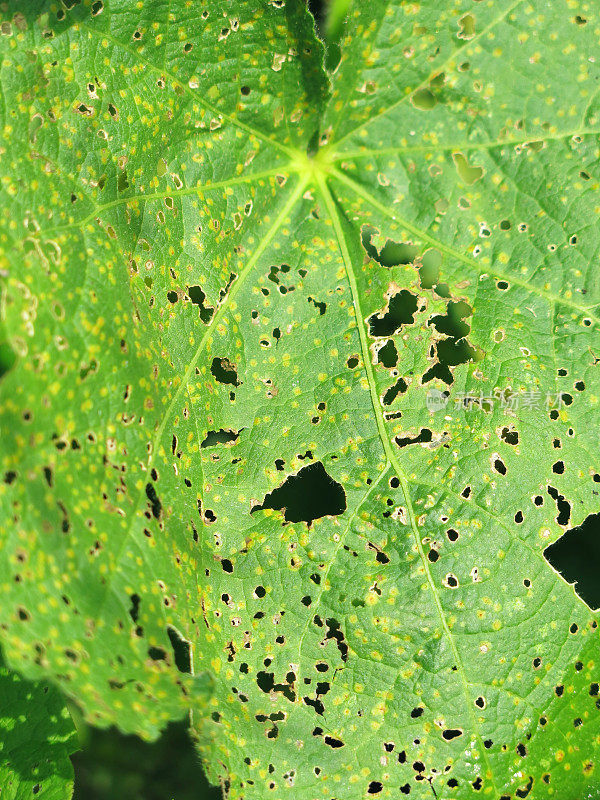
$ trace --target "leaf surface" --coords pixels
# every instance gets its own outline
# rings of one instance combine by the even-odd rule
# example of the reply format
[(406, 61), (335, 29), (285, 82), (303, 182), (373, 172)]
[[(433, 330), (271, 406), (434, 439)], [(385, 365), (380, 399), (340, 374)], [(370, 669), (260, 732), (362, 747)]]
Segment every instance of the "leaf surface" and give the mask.
[(598, 637), (596, 616), (543, 557), (544, 548), (599, 509), (595, 456), (598, 395), (598, 108), (594, 54), (599, 16), (589, 4), (556, 0), (350, 3), (337, 71), (323, 72), (323, 50), (303, 3), (105, 2), (9, 6), (2, 23), (6, 120), (2, 157), (4, 218), (0, 238), (7, 277), (3, 314), (19, 362), (2, 380), (2, 633), (8, 661), (29, 676), (49, 675), (83, 705), (90, 721), (153, 737), (167, 720), (191, 710), (208, 773), (235, 798), (491, 797), (592, 798), (598, 790)]
[(76, 749), (74, 725), (58, 691), (46, 683), (26, 681), (4, 667), (0, 667), (0, 784), (2, 800), (28, 800), (33, 796), (49, 800), (67, 800), (72, 797), (73, 783), (73, 768), (68, 756)]

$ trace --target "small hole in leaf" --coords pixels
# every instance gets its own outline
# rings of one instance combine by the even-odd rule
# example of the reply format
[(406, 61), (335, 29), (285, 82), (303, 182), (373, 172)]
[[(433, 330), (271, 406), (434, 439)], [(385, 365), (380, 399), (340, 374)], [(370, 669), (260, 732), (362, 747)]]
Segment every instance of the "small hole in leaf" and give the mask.
[(437, 103), (435, 95), (427, 88), (422, 88), (413, 93), (410, 99), (411, 103), (419, 110), (429, 110), (435, 107)]
[(519, 435), (518, 431), (509, 429), (508, 427), (504, 427), (501, 432), (500, 437), (503, 441), (512, 446), (516, 446), (519, 442)]
[(425, 428), (420, 430), (419, 434), (413, 437), (396, 437), (395, 441), (398, 447), (402, 448), (408, 445), (426, 443), (432, 442), (432, 434), (431, 430)]
[(463, 731), (459, 729), (448, 729), (442, 732), (442, 736), (446, 741), (450, 741), (463, 735)]
[(383, 405), (391, 405), (399, 394), (405, 393), (408, 387), (408, 383), (401, 377), (392, 386), (388, 388), (383, 397), (382, 400)]
[(372, 242), (373, 238), (377, 232), (375, 229), (369, 226), (363, 226), (361, 233), (361, 241), (369, 257), (376, 261), (383, 266), (388, 268), (400, 265), (409, 264), (414, 262), (419, 252), (419, 247), (408, 242), (396, 242), (390, 239), (386, 240), (382, 248), (379, 251)]
[(188, 296), (194, 305), (198, 306), (199, 308), (200, 317), (203, 323), (208, 324), (214, 312), (214, 308), (209, 306), (205, 306), (206, 296), (200, 286), (189, 286), (187, 290)]
[(498, 458), (496, 458), (493, 465), (496, 472), (503, 476), (507, 474), (507, 469), (504, 463)]

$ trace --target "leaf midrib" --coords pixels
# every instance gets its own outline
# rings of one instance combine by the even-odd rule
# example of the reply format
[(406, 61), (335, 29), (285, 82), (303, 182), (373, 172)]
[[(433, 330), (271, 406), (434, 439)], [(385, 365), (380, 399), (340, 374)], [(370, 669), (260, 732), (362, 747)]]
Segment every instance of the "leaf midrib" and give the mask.
[[(525, 280), (497, 268), (495, 264), (481, 265), (458, 249), (448, 245), (404, 217), (391, 210), (355, 180), (335, 166), (335, 162), (342, 160), (343, 154), (334, 153), (328, 155), (328, 164), (315, 174), (339, 180), (378, 211), (399, 224), (414, 235), (449, 256), (456, 259), (480, 275), (486, 274), (518, 286), (547, 300), (551, 306), (562, 305), (571, 308), (579, 314), (587, 316), (595, 323), (600, 325), (600, 317), (591, 310), (599, 304), (586, 306), (563, 296), (536, 286)], [(298, 151), (291, 151), (295, 154), (288, 164), (253, 174), (236, 176), (226, 180), (178, 190), (156, 192), (119, 198), (97, 208), (80, 220), (31, 233), (19, 240), (19, 244), (35, 239), (46, 238), (66, 230), (80, 228), (98, 218), (106, 211), (124, 204), (133, 204), (149, 200), (183, 196), (201, 196), (206, 192), (260, 180), (277, 175), (288, 177), (295, 174), (305, 181), (305, 189), (309, 184), (311, 175), (303, 171), (303, 165), (307, 159)]]
[(196, 102), (217, 117), (226, 120), (236, 127), (256, 138), (269, 144), (293, 158), (296, 149), (287, 146), (238, 119), (237, 117), (220, 110), (207, 101), (199, 92), (194, 92), (189, 85), (165, 69), (157, 66), (113, 35), (82, 22), (75, 24), (74, 29), (81, 28), (98, 39), (106, 39), (127, 52), (150, 70), (178, 86)]
[(331, 168), (330, 174), (348, 187), (378, 211), (399, 224), (414, 235), (446, 254), (458, 260), (479, 274), (486, 274), (506, 281), (510, 284), (515, 284), (547, 300), (551, 305), (560, 304), (570, 307), (593, 320), (596, 324), (600, 324), (600, 317), (594, 314), (591, 309), (597, 306), (583, 306), (570, 299), (541, 288), (535, 286), (511, 273), (507, 273), (492, 264), (487, 264), (483, 267), (457, 249), (444, 243), (407, 219), (392, 211), (379, 201), (361, 185), (344, 173), (335, 168)]
[(377, 157), (396, 154), (421, 152), (428, 153), (454, 152), (458, 153), (466, 151), (489, 150), (497, 147), (522, 146), (536, 142), (560, 141), (577, 136), (600, 135), (600, 129), (588, 128), (583, 128), (549, 134), (541, 135), (533, 133), (526, 137), (516, 138), (500, 138), (492, 140), (479, 142), (467, 141), (461, 143), (447, 144), (432, 143), (428, 144), (412, 145), (408, 144), (402, 146), (377, 149), (371, 149), (367, 147), (336, 153), (331, 160), (336, 162), (361, 158)]
[(41, 229), (24, 237), (18, 241), (23, 242), (35, 238), (47, 238), (66, 230), (81, 228), (100, 217), (100, 215), (113, 208), (128, 204), (133, 205), (152, 200), (190, 196), (196, 196), (201, 197), (204, 193), (243, 184), (250, 183), (278, 175), (286, 176), (292, 174), (292, 170), (285, 170), (279, 167), (259, 172), (241, 175), (221, 181), (210, 182), (177, 190), (168, 190), (145, 193), (120, 197), (103, 205), (95, 206), (92, 212), (81, 219), (48, 228)]
[(409, 520), (414, 539), (423, 568), (445, 635), (450, 646), (461, 682), (473, 733), (478, 739), (483, 757), (496, 797), (500, 795), (495, 785), (493, 773), (473, 709), (474, 701), (470, 694), (464, 665), (445, 614), (437, 588), (429, 567), (429, 563), (423, 547), (412, 502), (408, 478), (393, 449), (386, 429), (376, 385), (361, 305), (357, 282), (340, 218), (335, 202), (323, 177), (319, 175), (319, 187), (328, 211), (334, 229), (351, 292), (356, 324), (359, 336), (363, 363), (369, 386), (370, 395), (380, 440), (388, 461), (393, 467), (399, 480), (407, 508)]
[[(146, 474), (151, 471), (166, 427), (180, 398), (188, 389), (193, 372), (206, 346), (243, 284), (264, 251), (268, 246), (306, 188), (309, 179), (299, 181), (265, 235), (232, 285), (230, 291), (216, 310), (208, 325), (194, 354), (187, 367), (171, 400), (162, 414), (161, 421), (151, 441), (151, 448), (145, 470)], [(141, 504), (145, 495), (145, 484), (143, 480), (135, 506), (130, 511), (130, 523), (122, 538), (114, 560), (112, 569), (104, 585), (104, 592), (97, 606), (94, 618), (95, 623), (101, 616), (102, 610), (109, 595), (110, 588), (126, 546), (134, 530)]]
[[(487, 33), (512, 13), (524, 0), (517, 0), (511, 5), (495, 18), (477, 34), (466, 41), (462, 46), (458, 47), (444, 60), (428, 73), (427, 77), (419, 84), (407, 92), (396, 102), (388, 106), (383, 110), (369, 117), (367, 121), (360, 124), (345, 134), (337, 140), (337, 145), (362, 129), (366, 129), (383, 116), (387, 115), (394, 110), (407, 101), (413, 94), (421, 89), (426, 88), (434, 77), (439, 74), (449, 65), (453, 62), (457, 55), (476, 43)], [(336, 123), (339, 122), (339, 114)]]

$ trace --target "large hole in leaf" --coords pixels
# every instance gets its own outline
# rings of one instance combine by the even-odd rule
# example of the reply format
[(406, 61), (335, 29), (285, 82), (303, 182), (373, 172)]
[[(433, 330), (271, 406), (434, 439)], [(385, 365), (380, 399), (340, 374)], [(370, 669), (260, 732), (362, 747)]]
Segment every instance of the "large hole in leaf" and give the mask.
[(178, 630), (171, 626), (167, 626), (167, 631), (173, 651), (175, 664), (178, 670), (183, 673), (192, 673), (191, 656), (191, 649), (190, 642), (181, 635)]
[(472, 309), (465, 301), (452, 301), (448, 303), (446, 315), (437, 315), (432, 318), (431, 322), (438, 332), (442, 333), (454, 339), (459, 339), (467, 336), (470, 331), (470, 325), (464, 320), (472, 315)]
[(201, 320), (206, 324), (209, 322), (214, 312), (214, 308), (210, 306), (205, 306), (206, 295), (200, 286), (189, 286), (187, 292), (190, 299), (194, 305), (198, 306)]
[(416, 91), (410, 98), (412, 104), (417, 108), (421, 110), (428, 110), (433, 108), (438, 103), (433, 93), (428, 88), (423, 88)]
[(321, 462), (316, 462), (301, 469), (297, 474), (289, 476), (282, 485), (266, 495), (262, 505), (254, 507), (251, 513), (261, 510), (272, 509), (284, 512), (284, 518), (286, 522), (305, 522), (310, 526), (314, 520), (327, 516), (334, 516), (342, 514), (346, 508), (346, 496), (342, 485), (334, 480), (326, 471)]
[(593, 609), (600, 609), (600, 583), (598, 579), (598, 563), (600, 563), (600, 512), (591, 515), (579, 526), (568, 531), (558, 540), (544, 550), (544, 555), (547, 560), (563, 577), (568, 583), (575, 584), (576, 593)]
[(413, 437), (409, 436), (404, 437), (396, 436), (395, 441), (398, 446), (402, 448), (408, 445), (426, 443), (432, 442), (432, 433), (430, 429), (423, 428), (417, 436)]
[(208, 431), (206, 436), (201, 444), (201, 448), (206, 448), (213, 447), (219, 444), (233, 444), (239, 439), (239, 432), (229, 429), (220, 429), (218, 430), (214, 430)]
[(224, 357), (222, 358), (214, 357), (211, 366), (211, 373), (219, 383), (232, 385), (237, 387), (241, 383), (238, 379), (237, 371), (235, 366), (229, 359)]
[(368, 320), (370, 328), (369, 331), (371, 336), (378, 337), (389, 336), (397, 332), (404, 325), (413, 324), (414, 320), (414, 315), (417, 310), (418, 300), (417, 296), (406, 290), (402, 290), (391, 297), (388, 304), (388, 308), (383, 315), (373, 314)]
[(382, 364), (386, 369), (390, 369), (396, 366), (398, 359), (398, 353), (394, 341), (391, 339), (386, 342), (384, 346), (379, 349), (377, 356), (378, 363)]
[(430, 289), (439, 281), (439, 273), (442, 260), (441, 254), (436, 250), (430, 249), (423, 254), (419, 270), (421, 287), (424, 289)]
[(377, 233), (376, 229), (370, 226), (363, 226), (361, 233), (361, 238), (362, 244), (369, 257), (376, 261), (384, 267), (390, 267), (412, 263), (418, 255), (419, 247), (410, 243), (404, 242), (395, 242), (388, 238), (380, 251), (373, 243), (373, 239)]
[(388, 388), (383, 397), (382, 401), (384, 405), (391, 405), (399, 394), (406, 392), (408, 385), (404, 379), (400, 377), (395, 384)]
[(456, 169), (461, 180), (468, 185), (471, 185), (480, 179), (483, 175), (484, 171), (482, 167), (474, 166), (470, 165), (465, 156), (461, 153), (453, 153), (452, 156)]
[(466, 319), (472, 315), (472, 308), (464, 301), (451, 302), (447, 306), (447, 314), (432, 316), (431, 323), (436, 330), (448, 337), (437, 342), (436, 347), (437, 360), (423, 376), (422, 383), (424, 384), (435, 378), (443, 381), (448, 385), (452, 383), (454, 379), (450, 368), (473, 361), (481, 360), (482, 353), (468, 343), (466, 337), (470, 331), (470, 326)]

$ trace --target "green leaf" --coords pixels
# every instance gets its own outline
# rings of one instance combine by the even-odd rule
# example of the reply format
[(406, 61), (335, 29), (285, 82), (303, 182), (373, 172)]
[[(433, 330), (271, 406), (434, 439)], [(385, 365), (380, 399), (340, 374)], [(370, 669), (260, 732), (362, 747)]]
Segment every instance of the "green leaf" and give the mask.
[(73, 770), (69, 757), (77, 748), (75, 730), (68, 712), (64, 707), (59, 691), (42, 682), (32, 683), (0, 666), (0, 783), (3, 800), (28, 800), (33, 796), (49, 800), (67, 800), (72, 796), (73, 784)]
[(470, 798), (593, 798), (598, 791), (598, 618), (543, 557), (546, 547), (599, 510), (596, 465), (599, 384), (598, 185), (597, 11), (589, 4), (554, 0), (350, 3), (336, 72), (327, 76), (312, 20), (301, 2), (68, 1), (62, 9), (44, 2), (10, 5), (3, 12), (2, 258), (6, 289), (3, 314), (18, 364), (2, 378), (0, 628), (9, 664), (31, 677), (48, 676), (81, 703), (90, 721), (153, 737), (166, 722), (190, 710), (209, 775), (235, 798)]

